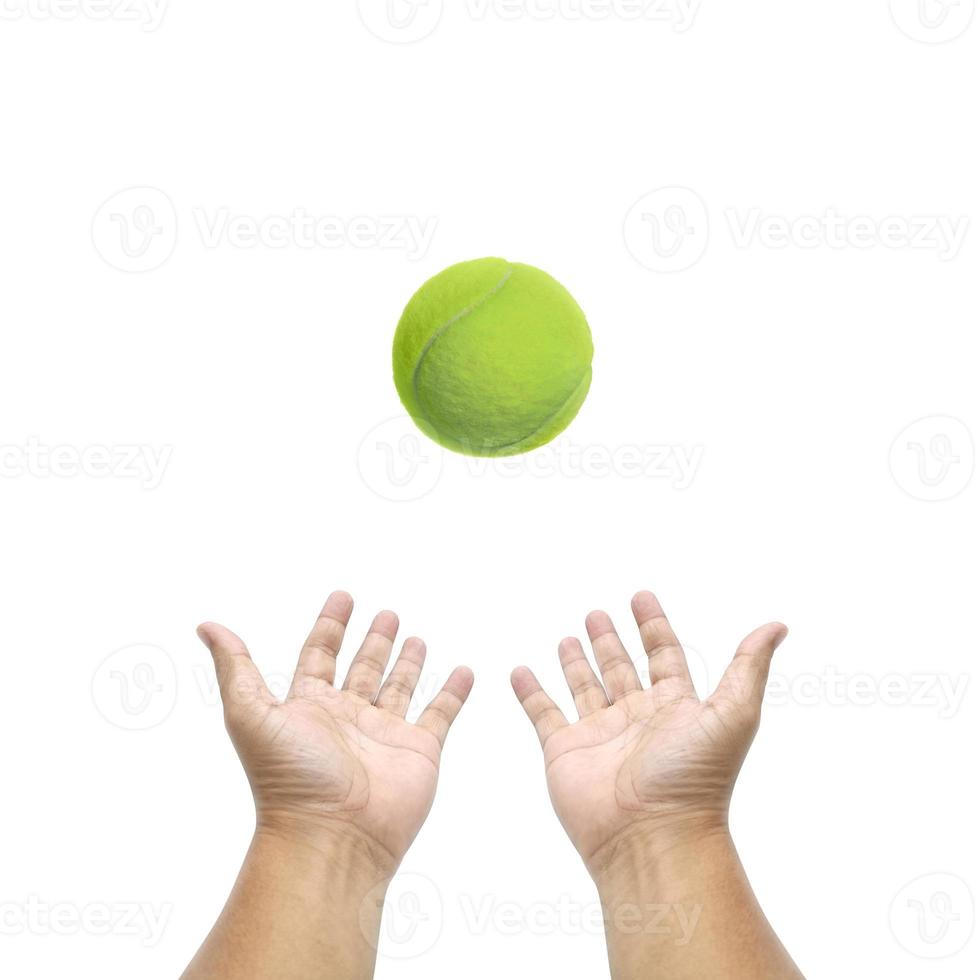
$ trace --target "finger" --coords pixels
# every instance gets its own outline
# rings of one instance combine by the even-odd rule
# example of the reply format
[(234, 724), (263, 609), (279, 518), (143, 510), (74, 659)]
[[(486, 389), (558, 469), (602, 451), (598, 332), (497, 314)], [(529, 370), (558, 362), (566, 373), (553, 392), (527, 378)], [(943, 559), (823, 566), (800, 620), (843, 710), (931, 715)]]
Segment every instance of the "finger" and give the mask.
[(557, 731), (569, 725), (566, 717), (541, 687), (535, 675), (526, 667), (518, 667), (512, 672), (511, 681), (515, 693), (528, 716), (534, 726), (543, 747), (549, 738)]
[(406, 640), (400, 654), (382, 687), (375, 703), (377, 707), (391, 712), (403, 718), (407, 715), (425, 660), (426, 648), (422, 640), (414, 637)]
[(630, 693), (642, 690), (639, 676), (608, 615), (600, 610), (589, 614), (586, 620), (586, 625), (608, 698), (612, 703)]
[(377, 697), (386, 666), (390, 658), (400, 621), (395, 613), (385, 610), (376, 615), (366, 636), (351, 664), (342, 689), (358, 695), (373, 703)]
[(653, 685), (666, 681), (672, 682), (694, 694), (693, 683), (683, 649), (667, 619), (659, 601), (651, 592), (641, 591), (632, 599), (632, 608), (644, 647), (648, 656), (650, 679)]
[(609, 706), (609, 702), (606, 693), (587, 658), (580, 642), (574, 638), (567, 638), (559, 645), (559, 656), (563, 671), (574, 699), (575, 705), (580, 718)]
[(418, 721), (418, 726), (430, 732), (444, 745), (449, 730), (467, 699), (474, 683), (473, 671), (466, 667), (457, 667), (450, 676), (441, 690), (423, 712)]
[(714, 695), (754, 711), (760, 710), (765, 693), (771, 662), (775, 651), (789, 633), (787, 627), (780, 623), (773, 623), (759, 628), (742, 640)]
[(336, 671), (336, 661), (353, 608), (353, 600), (347, 592), (337, 591), (328, 597), (310, 634), (303, 646), (289, 694), (293, 696), (299, 693), (301, 687), (312, 681), (316, 685), (323, 683), (332, 685)]
[(212, 623), (205, 623), (198, 627), (197, 634), (208, 648), (213, 658), (221, 697), (226, 710), (251, 704), (273, 705), (277, 702), (269, 690), (260, 672), (254, 663), (243, 641), (233, 633), (222, 626)]

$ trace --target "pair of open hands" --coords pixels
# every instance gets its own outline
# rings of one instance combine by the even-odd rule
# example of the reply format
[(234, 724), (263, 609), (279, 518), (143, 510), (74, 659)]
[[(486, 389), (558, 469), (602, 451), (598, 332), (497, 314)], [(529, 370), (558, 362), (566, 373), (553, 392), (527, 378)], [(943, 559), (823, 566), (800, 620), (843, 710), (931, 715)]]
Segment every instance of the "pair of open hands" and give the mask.
[[(716, 691), (702, 703), (694, 690), (684, 653), (655, 596), (643, 591), (633, 598), (632, 608), (649, 661), (650, 686), (645, 688), (608, 615), (594, 611), (585, 622), (600, 675), (595, 673), (578, 639), (565, 639), (558, 653), (579, 717), (571, 724), (525, 666), (513, 671), (512, 684), (542, 743), (550, 794), (558, 816), (593, 876), (598, 878), (632, 841), (657, 841), (726, 830), (729, 801), (740, 767), (756, 732), (771, 658), (787, 631), (780, 623), (761, 627), (744, 639)], [(259, 828), (312, 842), (338, 834), (353, 835), (379, 868), (392, 875), (427, 817), (435, 794), (442, 747), (451, 726), (473, 687), (473, 672), (459, 666), (413, 725), (405, 719), (426, 659), (422, 640), (408, 638), (386, 678), (399, 623), (394, 612), (379, 612), (353, 660), (342, 687), (335, 686), (337, 660), (354, 604), (350, 596), (338, 591), (329, 597), (301, 652), (288, 697), (281, 703), (271, 694), (242, 641), (223, 626), (204, 624), (198, 631), (214, 657), (228, 730), (251, 783)]]

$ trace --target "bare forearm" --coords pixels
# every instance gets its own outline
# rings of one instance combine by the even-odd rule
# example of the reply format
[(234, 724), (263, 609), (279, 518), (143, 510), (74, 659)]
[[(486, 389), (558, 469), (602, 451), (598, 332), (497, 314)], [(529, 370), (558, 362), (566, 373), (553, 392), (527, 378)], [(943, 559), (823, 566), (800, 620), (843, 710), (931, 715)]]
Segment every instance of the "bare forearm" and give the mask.
[(386, 870), (377, 866), (356, 840), (342, 840), (325, 847), (260, 832), (256, 833), (233, 890), (218, 921), (183, 976), (183, 980), (366, 980), (373, 976), (382, 900), (387, 882)]
[(618, 854), (609, 855), (607, 866), (597, 876), (605, 917), (612, 980), (759, 980), (800, 980), (801, 975), (761, 911), (727, 830), (720, 830), (692, 841), (666, 843), (635, 841), (623, 845)]

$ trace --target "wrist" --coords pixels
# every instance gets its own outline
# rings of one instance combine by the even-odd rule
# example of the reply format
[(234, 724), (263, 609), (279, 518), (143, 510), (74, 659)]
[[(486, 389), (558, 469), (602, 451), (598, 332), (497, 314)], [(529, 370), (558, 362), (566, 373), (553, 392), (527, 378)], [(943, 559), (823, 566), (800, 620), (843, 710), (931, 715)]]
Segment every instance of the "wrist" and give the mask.
[(335, 927), (334, 941), (349, 954), (372, 958), (376, 953), (386, 893), (397, 866), (392, 858), (358, 829), (339, 821), (335, 828), (311, 827), (286, 821), (263, 821), (257, 824), (245, 866), (260, 880), (274, 881), (279, 892), (298, 909), (320, 908)]
[(758, 905), (724, 820), (689, 821), (666, 832), (636, 825), (609, 845), (603, 864), (594, 873), (603, 909), (612, 976), (621, 978), (668, 976), (682, 980), (719, 976), (730, 978), (783, 977), (801, 979), (801, 975), (779, 942)]
[(375, 888), (382, 883), (386, 886), (397, 870), (399, 861), (384, 848), (354, 825), (344, 820), (310, 822), (279, 815), (274, 817), (267, 815), (257, 820), (252, 848), (258, 858), (274, 860), (289, 867), (302, 868), (304, 876), (314, 878), (338, 888)]
[[(716, 821), (687, 821), (672, 828), (636, 826), (621, 834), (596, 856), (601, 860), (590, 869), (598, 889), (611, 956), (618, 961), (627, 955), (627, 948), (660, 949), (666, 946), (675, 951), (688, 947), (702, 936), (711, 911), (730, 889), (739, 874), (740, 864), (727, 826)], [(613, 975), (631, 976), (630, 970), (621, 969)]]
[(671, 882), (704, 875), (712, 870), (727, 865), (735, 850), (725, 815), (688, 815), (664, 820), (638, 821), (618, 834), (596, 851), (586, 863), (601, 896), (630, 894), (653, 887), (668, 887)]
[(187, 972), (186, 977), (346, 977), (368, 980), (373, 974), (385, 893), (390, 879), (387, 865), (381, 866), (374, 860), (374, 851), (356, 833), (339, 829), (331, 835), (301, 833), (293, 826), (264, 822), (258, 825), (229, 900), (210, 939)]

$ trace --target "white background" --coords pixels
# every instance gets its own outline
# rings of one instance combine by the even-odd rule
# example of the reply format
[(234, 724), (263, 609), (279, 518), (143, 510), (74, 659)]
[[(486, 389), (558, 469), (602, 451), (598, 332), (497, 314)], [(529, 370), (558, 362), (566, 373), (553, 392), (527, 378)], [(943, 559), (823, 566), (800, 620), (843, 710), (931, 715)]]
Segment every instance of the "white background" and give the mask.
[[(549, 807), (536, 740), (508, 686), (510, 667), (527, 662), (568, 707), (554, 649), (594, 606), (609, 609), (638, 654), (627, 605), (635, 589), (656, 589), (693, 657), (696, 677), (714, 684), (741, 636), (777, 617), (792, 628), (775, 661), (776, 684), (733, 807), (735, 837), (765, 910), (808, 977), (976, 978), (980, 937), (972, 935), (980, 868), (976, 829), (978, 502), (972, 446), (980, 424), (977, 372), (978, 147), (975, 127), (980, 38), (971, 0), (950, 8), (912, 1), (651, 5), (639, 20), (628, 1), (402, 5), (331, 3), (171, 2), (168, 8), (4, 0), (0, 31), (2, 97), (0, 481), (3, 808), (0, 823), (0, 969), (5, 977), (175, 977), (219, 912), (251, 833), (251, 800), (223, 724), (198, 621), (215, 618), (241, 633), (265, 673), (282, 681), (326, 593), (344, 587), (356, 596), (355, 634), (384, 606), (430, 644), (429, 695), (457, 662), (474, 667), (478, 685), (447, 746), (438, 801), (393, 890), (379, 978), (604, 976), (604, 940), (574, 909), (594, 918), (594, 891)], [(594, 329), (596, 379), (583, 411), (557, 444), (509, 468), (442, 454), (402, 420), (390, 373), (390, 341), (400, 310), (416, 287), (446, 264), (487, 254), (543, 266), (576, 294)], [(135, 902), (165, 917), (161, 936), (117, 921)], [(298, 210), (322, 228), (319, 243), (282, 222)], [(160, 479), (123, 462), (132, 451), (165, 463)], [(423, 248), (404, 237), (416, 226), (436, 229)], [(672, 466), (696, 459), (692, 480)]]

